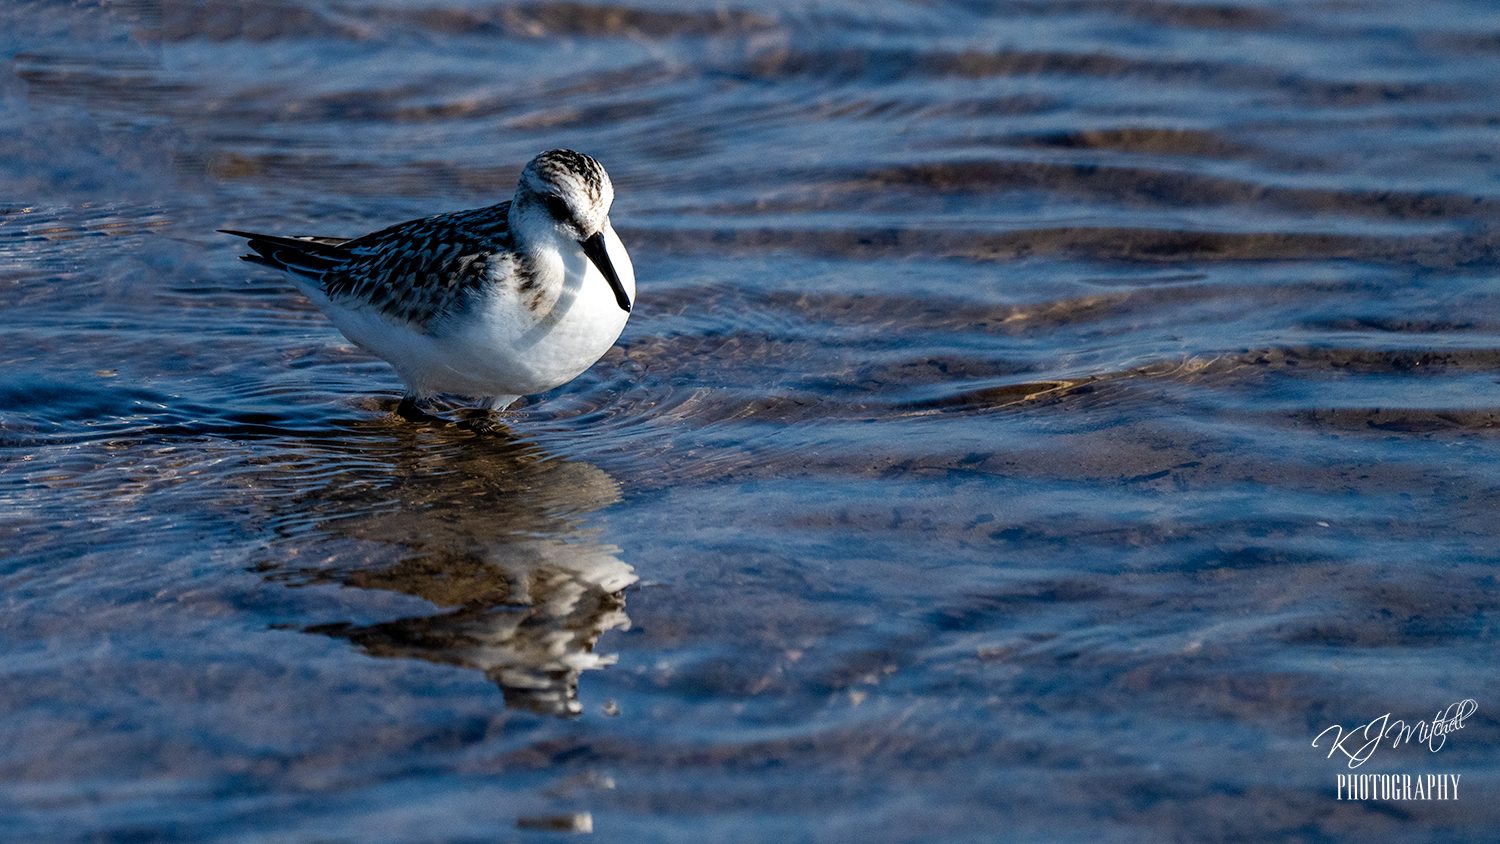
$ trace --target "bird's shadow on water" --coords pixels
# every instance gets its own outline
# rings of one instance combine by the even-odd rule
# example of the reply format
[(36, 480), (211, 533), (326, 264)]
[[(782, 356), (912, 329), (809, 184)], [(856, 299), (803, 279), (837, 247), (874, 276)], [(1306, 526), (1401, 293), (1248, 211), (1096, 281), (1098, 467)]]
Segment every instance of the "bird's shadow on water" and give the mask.
[(338, 435), (310, 438), (257, 461), (264, 469), (288, 472), (294, 487), (271, 506), (269, 514), (274, 539), (255, 569), (268, 579), (291, 586), (326, 584), (403, 594), (424, 600), (434, 609), (374, 623), (339, 621), (300, 626), (305, 631), (346, 639), (376, 657), (414, 658), (480, 670), (503, 691), (506, 705), (563, 717), (579, 714), (578, 675), (614, 662), (594, 649), (602, 633), (628, 628), (624, 590), (638, 578), (616, 548), (601, 542), (584, 517), (617, 502), (621, 493), (615, 479), (593, 465), (553, 455), (513, 434), (502, 419), (480, 414), (413, 422), (388, 413), (377, 417), (338, 423)]

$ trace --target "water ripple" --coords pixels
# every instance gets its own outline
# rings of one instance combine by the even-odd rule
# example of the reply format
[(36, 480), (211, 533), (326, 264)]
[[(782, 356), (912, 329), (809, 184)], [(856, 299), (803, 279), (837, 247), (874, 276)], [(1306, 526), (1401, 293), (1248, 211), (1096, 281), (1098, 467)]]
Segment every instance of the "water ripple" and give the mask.
[[(1303, 751), (1320, 724), (1495, 697), (1479, 666), (1492, 660), (1500, 366), (1493, 143), (1499, 16), (1482, 4), (1194, 2), (1126, 0), (765, 3), (175, 2), (13, 3), (0, 30), (0, 216), (0, 596), (1, 801), (17, 838), (494, 838), (511, 829), (595, 830), (612, 839), (970, 839), (1000, 828), (1023, 840), (1479, 837), (1498, 823), (1486, 801), (1330, 810), (1333, 763)], [(495, 419), (439, 400), (432, 420), (402, 419), (395, 373), (348, 343), (284, 280), (240, 263), (225, 224), (338, 234), (509, 196), (521, 162), (554, 145), (598, 154), (618, 187), (613, 218), (634, 256), (642, 294), (620, 344), (579, 379)], [(1481, 718), (1441, 752), (1399, 759), (1493, 781)]]

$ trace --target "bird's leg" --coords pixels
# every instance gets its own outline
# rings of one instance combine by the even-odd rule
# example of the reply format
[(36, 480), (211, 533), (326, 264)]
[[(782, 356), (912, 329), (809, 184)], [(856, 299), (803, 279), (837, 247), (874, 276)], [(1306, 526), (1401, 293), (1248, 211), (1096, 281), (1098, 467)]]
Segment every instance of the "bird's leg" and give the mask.
[(500, 396), (480, 399), (479, 406), (464, 414), (461, 426), (477, 433), (499, 433), (505, 431), (505, 425), (500, 412), (517, 400), (519, 396)]
[(423, 408), (420, 402), (422, 397), (415, 393), (405, 393), (399, 403), (396, 410), (398, 415), (411, 422), (430, 422), (438, 419), (430, 414)]
[(483, 407), (491, 413), (499, 413), (503, 411), (517, 400), (520, 396), (509, 395), (505, 396), (495, 396), (487, 398), (483, 402)]

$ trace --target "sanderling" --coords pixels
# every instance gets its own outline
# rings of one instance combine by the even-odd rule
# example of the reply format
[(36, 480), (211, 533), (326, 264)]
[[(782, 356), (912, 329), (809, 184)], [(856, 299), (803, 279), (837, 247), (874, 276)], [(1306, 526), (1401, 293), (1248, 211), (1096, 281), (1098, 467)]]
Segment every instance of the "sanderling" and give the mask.
[(350, 341), (392, 364), (407, 386), (402, 411), (417, 411), (417, 401), (439, 392), (473, 397), (492, 410), (501, 410), (521, 396), (550, 390), (579, 376), (613, 345), (628, 319), (636, 291), (631, 259), (608, 219), (614, 189), (603, 167), (590, 156), (561, 148), (539, 154), (523, 169), (512, 201), (413, 220), (359, 237), (279, 236), (224, 229), (225, 233), (247, 238), (253, 251), (242, 259), (291, 273), (294, 281)]

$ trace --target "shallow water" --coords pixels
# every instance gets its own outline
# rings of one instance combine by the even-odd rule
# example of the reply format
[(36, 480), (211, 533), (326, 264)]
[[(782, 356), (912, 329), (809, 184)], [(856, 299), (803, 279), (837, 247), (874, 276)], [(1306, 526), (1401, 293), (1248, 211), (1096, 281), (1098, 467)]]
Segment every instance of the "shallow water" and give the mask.
[[(0, 835), (38, 839), (527, 840), (587, 829), (608, 840), (1022, 838), (1110, 840), (1485, 838), (1500, 825), (1496, 671), (1500, 383), (1500, 11), (1484, 2), (1128, 2), (619, 4), (22, 2), (0, 8), (0, 607)], [(526, 402), (500, 429), (398, 420), (396, 376), (349, 345), (282, 280), (242, 263), (218, 226), (351, 235), (414, 216), (504, 199), (528, 156), (553, 145), (586, 149), (609, 166), (642, 291), (620, 345), (577, 382)], [(1437, 754), (1414, 745), (1382, 750), (1358, 773), (1462, 774), (1458, 802), (1337, 802), (1339, 763), (1309, 743), (1328, 724), (1421, 717), (1468, 697), (1480, 708)]]

